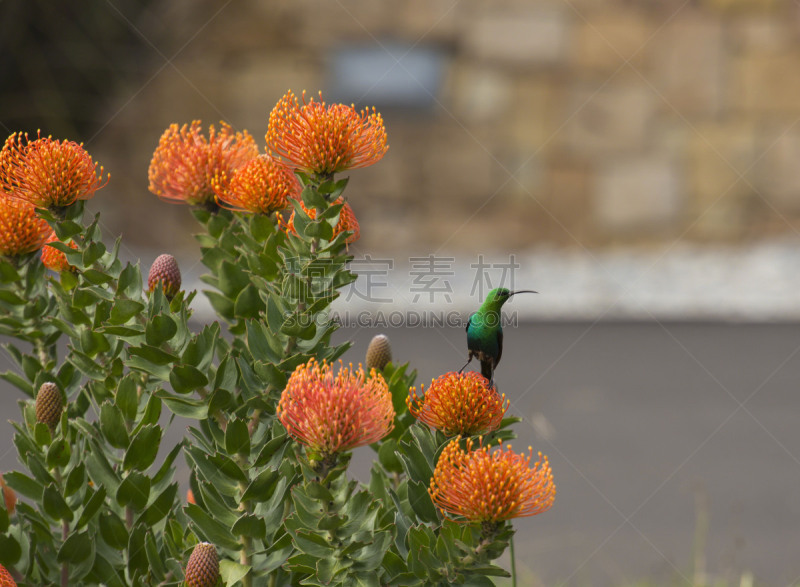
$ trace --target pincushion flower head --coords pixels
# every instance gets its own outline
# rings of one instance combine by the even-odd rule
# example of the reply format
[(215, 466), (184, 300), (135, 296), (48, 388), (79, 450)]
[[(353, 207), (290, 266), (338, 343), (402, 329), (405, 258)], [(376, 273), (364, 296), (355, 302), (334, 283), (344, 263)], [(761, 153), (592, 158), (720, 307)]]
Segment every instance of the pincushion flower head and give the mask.
[(381, 115), (376, 113), (375, 109), (358, 111), (351, 105), (324, 103), (320, 92), (318, 102), (312, 98), (307, 102), (303, 91), (301, 103), (290, 89), (279, 101), (270, 114), (266, 141), (270, 151), (288, 160), (294, 167), (325, 177), (341, 171), (369, 166), (380, 160), (388, 149), (386, 133)]
[(378, 441), (392, 431), (395, 413), (389, 389), (383, 377), (373, 370), (368, 377), (361, 368), (345, 367), (341, 364), (337, 373), (327, 362), (320, 363), (311, 358), (308, 363), (298, 366), (292, 374), (281, 396), (277, 410), (278, 417), (291, 436), (319, 455), (329, 456)]
[(48, 223), (36, 215), (35, 206), (25, 201), (13, 198), (0, 192), (0, 256), (15, 257), (38, 250), (44, 245), (54, 232)]
[(513, 453), (510, 445), (491, 451), (488, 445), (473, 451), (473, 440), (466, 439), (466, 450), (461, 447), (461, 437), (457, 437), (444, 448), (438, 460), (429, 489), (432, 500), (446, 515), (459, 516), (470, 522), (496, 524), (513, 518), (531, 516), (547, 511), (555, 501), (556, 489), (548, 459), (539, 454), (539, 459), (531, 468), (532, 448), (528, 455)]
[(60, 209), (69, 206), (77, 201), (91, 198), (97, 190), (105, 186), (108, 181), (108, 176), (103, 180), (103, 167), (96, 164), (85, 150), (82, 145), (71, 141), (54, 140), (50, 137), (43, 137), (38, 132), (36, 140), (30, 141), (28, 133), (13, 133), (6, 141), (0, 154), (0, 187), (10, 196), (26, 202), (38, 208)]
[(219, 186), (217, 193), (217, 200), (220, 206), (236, 210), (254, 213), (268, 214), (286, 208), (289, 198), (298, 198), (301, 188), (297, 179), (288, 167), (280, 160), (268, 155), (261, 155), (252, 159), (236, 170), (227, 186)]
[(236, 170), (258, 155), (258, 149), (252, 137), (246, 132), (234, 132), (228, 124), (222, 122), (218, 131), (211, 124), (207, 138), (203, 133), (200, 121), (195, 120), (189, 125), (172, 124), (162, 135), (153, 156), (148, 170), (149, 190), (164, 200), (215, 208), (215, 190), (224, 190)]
[(447, 436), (463, 435), (468, 436), (487, 433), (497, 429), (510, 404), (485, 377), (475, 372), (462, 373), (449, 372), (432, 381), (427, 391), (421, 385), (424, 396), (418, 396), (414, 387), (410, 389), (411, 394), (406, 400), (409, 410), (417, 419), (442, 432)]
[[(340, 197), (332, 204), (344, 204), (339, 215), (339, 220), (333, 232), (333, 239), (342, 232), (349, 231), (353, 232), (346, 239), (346, 244), (351, 244), (358, 240), (360, 236), (360, 226), (356, 218), (351, 206)], [(286, 226), (287, 232), (297, 234), (294, 221), (296, 212), (293, 209)], [(301, 199), (300, 204), (305, 213), (313, 220), (317, 215), (317, 209), (314, 207), (307, 207)]]

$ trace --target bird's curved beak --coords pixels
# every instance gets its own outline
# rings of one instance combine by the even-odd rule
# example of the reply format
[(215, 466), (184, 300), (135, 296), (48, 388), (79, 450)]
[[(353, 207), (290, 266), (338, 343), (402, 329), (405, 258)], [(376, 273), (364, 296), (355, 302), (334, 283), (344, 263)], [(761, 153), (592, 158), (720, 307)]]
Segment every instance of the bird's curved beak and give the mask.
[(534, 294), (538, 293), (537, 291), (529, 290), (520, 290), (509, 293), (509, 297), (521, 293), (534, 293)]

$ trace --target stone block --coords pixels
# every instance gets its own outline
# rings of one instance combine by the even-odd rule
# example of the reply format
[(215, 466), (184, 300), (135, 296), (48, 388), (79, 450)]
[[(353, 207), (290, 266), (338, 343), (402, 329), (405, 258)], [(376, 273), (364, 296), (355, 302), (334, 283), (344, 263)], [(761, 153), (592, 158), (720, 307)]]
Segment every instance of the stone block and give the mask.
[(582, 85), (571, 92), (568, 108), (564, 114), (567, 121), (555, 140), (571, 153), (592, 156), (603, 156), (610, 152), (628, 152), (641, 150), (647, 141), (649, 124), (655, 108), (656, 97), (652, 91), (634, 79), (630, 82), (624, 81), (617, 85), (613, 81), (599, 88), (595, 85)]
[(643, 51), (655, 28), (651, 21), (639, 13), (600, 13), (587, 15), (586, 20), (576, 24), (576, 31), (572, 51), (575, 64), (582, 68), (612, 72), (618, 69), (628, 60), (637, 69), (642, 67)]
[(764, 150), (761, 153), (755, 168), (755, 186), (760, 194), (776, 209), (778, 214), (789, 213), (797, 213), (800, 209), (800, 129), (796, 125), (787, 132), (783, 129), (777, 129), (775, 133), (765, 136), (761, 146)]
[(532, 3), (528, 9), (511, 12), (494, 11), (490, 13), (477, 14), (465, 22), (462, 34), (464, 48), (469, 55), (476, 59), (521, 66), (540, 65), (552, 65), (563, 61), (567, 54), (570, 41), (570, 18), (565, 9), (557, 6), (537, 6)]
[(749, 54), (760, 53), (778, 53), (790, 47), (793, 39), (793, 27), (786, 26), (786, 22), (775, 15), (768, 14), (741, 15), (732, 20), (730, 39), (732, 47), (739, 52), (745, 52)]
[(692, 134), (688, 154), (689, 190), (692, 195), (692, 210), (698, 214), (702, 213), (708, 206), (721, 198), (740, 199), (753, 190), (747, 183), (752, 180), (750, 169), (756, 158), (756, 142), (754, 125), (744, 122), (725, 122), (723, 123), (708, 123), (696, 126)]
[(490, 136), (477, 134), (474, 129), (463, 127), (454, 122), (449, 121), (433, 125), (426, 143), (417, 145), (418, 148), (424, 148), (425, 154), (422, 162), (420, 191), (433, 195), (438, 199), (447, 199), (464, 204), (482, 202), (499, 188), (497, 181), (504, 182), (507, 176), (500, 177), (501, 170), (494, 158), (497, 147)]
[(745, 11), (749, 12), (758, 11), (770, 11), (779, 7), (781, 3), (780, 0), (702, 0), (702, 3), (712, 9), (723, 11), (740, 12)]
[(661, 108), (667, 112), (675, 110), (683, 117), (716, 116), (724, 106), (724, 87), (726, 60), (723, 42), (723, 28), (720, 21), (695, 16), (674, 20), (648, 44), (647, 50), (652, 67), (645, 75), (662, 98)]
[(557, 80), (549, 77), (538, 76), (534, 78), (517, 79), (511, 95), (510, 103), (501, 121), (503, 134), (512, 148), (528, 157), (537, 151), (547, 149), (557, 130), (561, 120), (565, 118), (564, 114), (563, 91)]
[(730, 92), (734, 105), (738, 110), (758, 114), (800, 114), (800, 52), (794, 51), (777, 54), (747, 54), (737, 60), (733, 81), (733, 86)]
[(600, 170), (597, 177), (594, 198), (594, 211), (598, 227), (606, 232), (627, 233), (642, 233), (655, 230), (667, 230), (680, 218), (683, 208), (683, 180), (676, 165), (666, 159), (651, 157), (642, 157), (611, 163)]
[(488, 67), (475, 67), (458, 62), (453, 68), (446, 84), (447, 90), (445, 99), (448, 104), (452, 104), (453, 114), (460, 119), (467, 120), (471, 122), (485, 122), (495, 120), (502, 117), (507, 112), (511, 98), (511, 81), (508, 75)]
[(748, 199), (752, 193), (752, 173), (750, 169), (756, 158), (756, 142), (754, 125), (744, 122), (727, 122), (723, 123), (707, 123), (696, 127), (692, 133), (688, 154), (689, 196), (687, 207), (689, 216), (696, 219), (693, 229), (693, 235), (705, 238), (730, 238), (739, 235), (744, 228), (745, 214)]

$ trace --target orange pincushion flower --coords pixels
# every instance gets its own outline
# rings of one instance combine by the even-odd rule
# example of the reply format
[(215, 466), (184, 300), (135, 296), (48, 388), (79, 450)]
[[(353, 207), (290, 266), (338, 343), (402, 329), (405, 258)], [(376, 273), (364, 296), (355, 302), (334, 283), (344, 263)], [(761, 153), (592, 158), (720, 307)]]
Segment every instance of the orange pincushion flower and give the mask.
[[(350, 231), (353, 233), (345, 240), (346, 244), (351, 244), (358, 240), (360, 236), (360, 227), (351, 206), (340, 197), (333, 204), (343, 204), (339, 217), (339, 221), (334, 229), (333, 238), (345, 231)], [(317, 215), (317, 209), (314, 207), (308, 208), (301, 199), (300, 204), (302, 208), (311, 219), (315, 219)], [(287, 232), (298, 234), (294, 225), (295, 212), (294, 209), (286, 225)]]
[(18, 587), (12, 576), (4, 566), (0, 564), (0, 587)]
[(68, 206), (77, 201), (91, 198), (97, 189), (104, 187), (108, 181), (108, 175), (103, 182), (103, 167), (96, 164), (80, 144), (74, 142), (54, 140), (50, 137), (42, 137), (39, 132), (36, 140), (30, 141), (27, 133), (13, 133), (6, 141), (0, 154), (0, 185), (9, 196), (22, 200), (39, 208), (59, 208)]
[(33, 205), (21, 200), (10, 197), (0, 192), (0, 256), (12, 257), (39, 250), (54, 232), (48, 223), (37, 216)]
[(214, 203), (215, 189), (224, 190), (236, 169), (258, 156), (258, 149), (252, 137), (246, 131), (234, 133), (231, 127), (223, 122), (218, 133), (212, 124), (207, 139), (203, 134), (200, 121), (195, 120), (189, 125), (172, 124), (162, 135), (153, 156), (148, 170), (149, 190), (164, 200), (195, 205), (209, 205)]
[(433, 502), (446, 514), (461, 516), (470, 522), (484, 522), (495, 523), (519, 517), (533, 516), (548, 510), (554, 502), (556, 489), (548, 459), (539, 453), (539, 459), (531, 469), (532, 448), (527, 455), (513, 453), (509, 444), (490, 453), (488, 445), (472, 451), (473, 443), (471, 439), (466, 439), (466, 450), (461, 450), (461, 437), (456, 437), (444, 449), (437, 463), (429, 490)]
[(475, 372), (462, 373), (449, 372), (432, 381), (427, 393), (421, 385), (424, 396), (418, 396), (415, 388), (410, 388), (411, 395), (405, 400), (410, 412), (419, 420), (441, 431), (447, 436), (463, 435), (468, 436), (487, 433), (497, 429), (510, 404), (485, 377)]
[(328, 175), (345, 170), (369, 166), (380, 160), (388, 149), (386, 133), (381, 115), (374, 109), (357, 112), (354, 107), (341, 104), (326, 105), (319, 93), (320, 100), (315, 102), (313, 98), (307, 103), (303, 92), (301, 106), (291, 89), (279, 101), (271, 112), (266, 140), (270, 150), (291, 162), (295, 167), (321, 175)]
[[(49, 269), (56, 272), (69, 271), (75, 271), (76, 268), (69, 263), (64, 252), (60, 251), (53, 247), (49, 246), (49, 243), (56, 242), (61, 242), (53, 231), (41, 251), (41, 259), (43, 264)], [(78, 249), (77, 245), (71, 240), (66, 244), (73, 249)]]
[(282, 161), (269, 155), (261, 155), (249, 161), (237, 170), (226, 188), (217, 190), (217, 199), (221, 206), (232, 209), (255, 213), (269, 214), (287, 207), (288, 198), (298, 198), (301, 189), (296, 177)]
[(280, 399), (277, 410), (278, 417), (291, 436), (311, 449), (325, 455), (331, 455), (378, 441), (392, 431), (395, 415), (390, 392), (384, 378), (373, 370), (368, 378), (361, 367), (357, 370), (341, 365), (336, 375), (327, 361), (320, 364), (311, 358), (308, 363), (298, 366), (290, 377)]

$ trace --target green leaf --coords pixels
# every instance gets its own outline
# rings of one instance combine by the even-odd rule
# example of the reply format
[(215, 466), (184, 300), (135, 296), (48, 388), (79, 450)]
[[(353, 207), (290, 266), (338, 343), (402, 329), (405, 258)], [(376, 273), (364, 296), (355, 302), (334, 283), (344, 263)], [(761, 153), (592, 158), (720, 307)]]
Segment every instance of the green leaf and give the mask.
[(428, 492), (428, 486), (420, 481), (408, 480), (408, 491), (409, 501), (414, 511), (421, 520), (426, 522), (435, 523), (439, 523), (439, 517)]
[(256, 374), (270, 386), (274, 389), (281, 390), (285, 388), (287, 381), (286, 375), (273, 363), (266, 363), (262, 361), (256, 361), (253, 366)]
[(102, 381), (106, 378), (107, 374), (94, 360), (87, 355), (75, 349), (70, 349), (69, 355), (67, 356), (67, 360), (77, 368), (82, 373), (91, 379), (98, 381)]
[(116, 499), (119, 504), (124, 507), (129, 506), (137, 510), (143, 509), (149, 500), (151, 481), (149, 477), (137, 471), (132, 471), (120, 484), (116, 494)]
[(237, 265), (227, 261), (223, 261), (220, 265), (219, 272), (219, 290), (231, 299), (236, 299), (239, 293), (250, 281), (246, 273)]
[(69, 463), (71, 451), (68, 442), (62, 437), (58, 437), (48, 448), (46, 459), (47, 464), (49, 468), (64, 467)]
[(165, 390), (159, 390), (154, 394), (162, 400), (170, 411), (179, 416), (199, 420), (206, 418), (209, 410), (209, 404), (205, 401), (191, 398), (176, 396), (171, 394)]
[(245, 513), (235, 522), (231, 529), (232, 533), (238, 536), (242, 535), (263, 540), (266, 533), (266, 526), (263, 518), (252, 514)]
[(115, 397), (115, 403), (124, 417), (130, 420), (134, 420), (138, 410), (138, 399), (137, 385), (133, 374), (129, 374), (120, 380)]
[(227, 559), (220, 560), (219, 567), (220, 575), (224, 583), (225, 587), (232, 587), (243, 579), (250, 571), (252, 567), (231, 561)]
[(95, 483), (100, 485), (106, 489), (109, 494), (115, 494), (119, 486), (120, 482), (115, 471), (111, 466), (105, 456), (102, 447), (97, 443), (93, 441), (86, 457), (85, 463), (90, 476)]
[(176, 393), (189, 393), (208, 384), (208, 379), (204, 373), (194, 366), (189, 364), (176, 364), (172, 369), (169, 376), (170, 383)]
[(34, 387), (19, 375), (11, 371), (7, 371), (0, 374), (0, 378), (7, 381), (22, 391), (27, 395), (32, 398), (34, 397)]
[(128, 470), (132, 469), (145, 470), (152, 464), (157, 455), (161, 439), (162, 429), (155, 424), (149, 424), (142, 427), (132, 440), (125, 454), (123, 465), (124, 469)]
[(129, 347), (129, 353), (133, 356), (137, 356), (142, 358), (157, 365), (167, 365), (177, 361), (178, 357), (159, 348), (151, 345), (144, 344), (137, 347)]
[(322, 186), (318, 189), (312, 185), (308, 185), (301, 191), (301, 198), (308, 208), (314, 207), (323, 210), (327, 208), (329, 204), (328, 200), (321, 194), (328, 192), (322, 192)]
[(152, 531), (147, 531), (145, 538), (145, 549), (150, 570), (153, 578), (161, 584), (167, 573), (167, 569), (164, 563), (163, 558), (157, 547)]
[(112, 308), (109, 322), (113, 325), (121, 325), (126, 323), (133, 317), (142, 311), (145, 307), (143, 303), (127, 299), (118, 299)]
[(21, 547), (17, 540), (9, 534), (0, 534), (0, 564), (13, 569), (14, 566), (21, 557), (22, 551)]
[(58, 562), (63, 563), (79, 564), (83, 561), (92, 553), (91, 540), (87, 532), (75, 533), (77, 532), (71, 532), (59, 550), (57, 556)]
[(87, 484), (85, 463), (80, 463), (69, 472), (65, 485), (64, 494), (65, 492), (65, 497), (69, 497)]
[(18, 493), (37, 502), (41, 500), (44, 490), (44, 486), (37, 481), (19, 472), (13, 471), (4, 473), (4, 480), (8, 486)]
[(42, 502), (44, 511), (53, 518), (60, 520), (64, 520), (71, 521), (75, 516), (54, 483), (45, 487)]
[(177, 483), (172, 483), (162, 492), (158, 496), (146, 509), (137, 522), (142, 522), (146, 525), (152, 527), (163, 519), (170, 511), (174, 502), (178, 489)]
[(260, 322), (253, 320), (248, 320), (246, 324), (247, 342), (248, 348), (254, 360), (262, 360), (275, 361), (280, 359), (273, 350), (268, 340), (268, 334), (264, 327)]
[(198, 506), (193, 504), (188, 504), (184, 509), (189, 518), (191, 519), (202, 538), (220, 547), (238, 550), (240, 545), (228, 528), (224, 525), (210, 517), (203, 509)]
[(250, 483), (241, 498), (242, 503), (249, 500), (260, 502), (268, 500), (272, 494), (272, 490), (280, 477), (280, 473), (274, 470), (265, 469), (259, 473), (257, 477)]
[(117, 293), (118, 297), (122, 294), (126, 297), (131, 298), (141, 295), (142, 287), (142, 279), (139, 267), (136, 265), (127, 264), (120, 274), (118, 281)]
[(127, 545), (129, 538), (127, 530), (124, 523), (119, 516), (112, 511), (106, 510), (99, 518), (99, 527), (102, 538), (107, 544), (113, 548), (121, 550)]
[(223, 317), (232, 319), (234, 315), (234, 301), (228, 297), (212, 290), (202, 290), (204, 294), (205, 294), (216, 313)]
[(232, 455), (238, 454), (249, 455), (250, 451), (250, 434), (246, 420), (234, 419), (229, 422), (225, 434), (225, 443), (226, 451)]
[(250, 283), (237, 295), (234, 307), (234, 315), (244, 318), (257, 318), (261, 313), (265, 311), (265, 305), (259, 294), (258, 289)]
[(122, 412), (119, 407), (107, 401), (101, 405), (100, 416), (100, 426), (102, 431), (109, 443), (115, 448), (126, 449), (129, 443), (129, 439)]
[(175, 321), (171, 316), (164, 314), (157, 314), (148, 321), (146, 328), (146, 340), (148, 344), (155, 346), (159, 345), (170, 340), (177, 332), (178, 327)]

